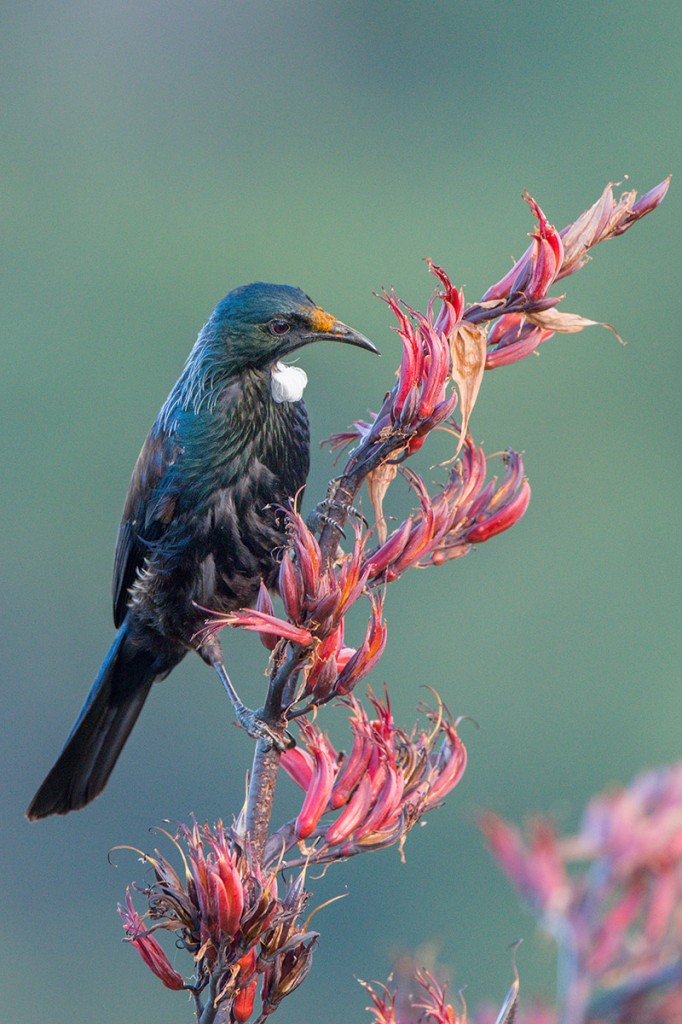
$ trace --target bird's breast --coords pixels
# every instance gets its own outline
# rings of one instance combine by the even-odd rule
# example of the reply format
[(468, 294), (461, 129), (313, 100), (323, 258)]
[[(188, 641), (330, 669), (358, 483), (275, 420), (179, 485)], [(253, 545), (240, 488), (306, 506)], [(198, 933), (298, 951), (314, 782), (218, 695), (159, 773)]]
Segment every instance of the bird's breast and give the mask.
[(181, 424), (177, 459), (164, 480), (165, 490), (174, 497), (173, 515), (160, 544), (149, 547), (143, 570), (130, 593), (138, 616), (189, 647), (205, 616), (197, 606), (225, 612), (254, 603), (262, 579), (270, 589), (275, 585), (282, 548), (286, 541), (286, 508), (302, 493), (309, 467), (309, 435), (307, 414), (302, 402), (275, 403), (266, 384), (255, 402), (244, 388), (236, 408), (234, 401), (222, 416), (219, 402), (209, 416), (190, 418)]

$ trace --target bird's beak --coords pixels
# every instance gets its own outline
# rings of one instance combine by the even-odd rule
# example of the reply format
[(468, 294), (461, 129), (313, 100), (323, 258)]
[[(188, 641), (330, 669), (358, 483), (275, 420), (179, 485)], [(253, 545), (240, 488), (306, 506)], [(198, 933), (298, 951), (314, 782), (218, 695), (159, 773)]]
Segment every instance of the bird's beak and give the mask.
[(374, 345), (367, 337), (338, 320), (332, 320), (329, 324), (325, 325), (325, 329), (310, 336), (310, 341), (322, 341), (326, 340), (339, 342), (356, 346), (364, 349), (378, 355), (380, 354), (378, 350)]

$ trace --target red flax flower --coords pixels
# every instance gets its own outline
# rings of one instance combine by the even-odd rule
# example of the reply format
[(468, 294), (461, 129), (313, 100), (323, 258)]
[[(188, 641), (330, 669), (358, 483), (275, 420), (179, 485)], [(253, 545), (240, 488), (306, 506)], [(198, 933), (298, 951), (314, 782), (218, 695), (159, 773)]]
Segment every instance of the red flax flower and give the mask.
[(309, 894), (304, 887), (302, 874), (293, 882), (281, 903), (271, 929), (262, 937), (259, 961), (264, 968), (261, 997), (263, 1018), (274, 1012), (284, 998), (296, 989), (306, 977), (312, 964), (312, 953), (318, 937), (317, 933), (301, 929), (300, 918), (309, 901)]
[(129, 887), (126, 894), (125, 905), (119, 904), (118, 911), (123, 921), (126, 937), (137, 950), (146, 965), (162, 982), (167, 988), (179, 990), (185, 987), (185, 982), (181, 975), (173, 969), (167, 956), (158, 942), (145, 928), (142, 919), (134, 907)]
[[(191, 990), (200, 1006), (204, 993), (215, 1007), (226, 1006), (232, 1021), (246, 1021), (253, 1012), (259, 981), (263, 982), (263, 1014), (267, 1014), (302, 981), (310, 963), (317, 934), (301, 926), (300, 918), (309, 898), (301, 876), (293, 880), (282, 897), (278, 895), (276, 872), (263, 872), (245, 842), (219, 824), (213, 829), (195, 824), (190, 828), (181, 825), (174, 843), (184, 863), (184, 882), (167, 859), (158, 852), (141, 858), (154, 869), (154, 883), (140, 891), (146, 897), (150, 926), (146, 931), (128, 890), (125, 906), (119, 907), (127, 936), (154, 974), (169, 988)], [(187, 981), (173, 968), (158, 941), (149, 933), (162, 929), (175, 932), (178, 945), (192, 955), (193, 978)]]
[(624, 192), (616, 201), (610, 183), (593, 206), (559, 232), (549, 224), (538, 204), (529, 195), (525, 196), (538, 223), (538, 231), (531, 235), (532, 242), (522, 257), (502, 279), (486, 291), (480, 304), (465, 311), (464, 318), (486, 316), (499, 319), (488, 334), (486, 365), (488, 369), (518, 361), (528, 355), (556, 332), (573, 333), (597, 322), (553, 309), (561, 297), (542, 304), (550, 286), (580, 269), (589, 259), (588, 251), (600, 242), (619, 235), (658, 206), (666, 195), (670, 182), (668, 178), (638, 199), (635, 191)]
[(561, 234), (548, 221), (539, 205), (529, 194), (525, 193), (524, 198), (538, 222), (538, 230), (531, 235), (532, 241), (524, 255), (500, 281), (488, 289), (483, 297), (482, 302), (503, 299), (515, 299), (521, 296), (534, 299), (540, 299), (545, 297), (551, 285), (557, 278), (564, 263), (565, 254)]
[(261, 583), (256, 609), (243, 609), (230, 613), (210, 612), (212, 619), (207, 622), (203, 632), (213, 633), (227, 626), (237, 627), (258, 632), (262, 639), (269, 636), (291, 641), (304, 647), (313, 647), (341, 626), (344, 613), (357, 599), (365, 588), (366, 578), (361, 575), (362, 539), (358, 536), (353, 552), (342, 560), (341, 565), (323, 568), (320, 548), (316, 538), (299, 513), (291, 509), (283, 511), (288, 521), (289, 545), (283, 554), (279, 571), (278, 586), (289, 621), (275, 617), (273, 606), (266, 589)]
[[(672, 767), (638, 776), (628, 788), (598, 796), (587, 806), (578, 835), (561, 840), (549, 822), (538, 818), (525, 837), (515, 828), (490, 813), (483, 816), (480, 824), (494, 856), (545, 927), (555, 938), (574, 966), (566, 991), (560, 993), (568, 1021), (608, 1021), (614, 1024), (646, 1023), (679, 1024), (682, 1001), (682, 763)], [(580, 873), (567, 868), (575, 862), (587, 864)]]
[[(370, 490), (379, 472), (386, 476), (385, 459), (375, 460), (376, 450), (385, 451), (386, 458), (402, 460), (419, 449), (428, 434), (451, 415), (457, 403), (457, 394), (447, 395), (448, 382), (453, 378), (452, 337), (463, 307), (463, 295), (449, 281), (443, 271), (429, 262), (429, 270), (439, 277), (445, 289), (440, 295), (442, 307), (438, 317), (434, 317), (432, 298), (425, 315), (401, 302), (393, 292), (385, 292), (380, 296), (387, 304), (397, 320), (396, 331), (402, 342), (402, 357), (393, 388), (387, 393), (381, 408), (371, 422), (356, 421), (348, 431), (332, 436), (328, 442), (333, 449), (339, 449), (358, 439), (360, 444), (353, 454), (356, 466), (362, 466), (366, 455), (375, 462), (367, 475)], [(390, 474), (377, 489), (377, 499), (373, 499), (379, 521), (382, 496), (391, 478)]]
[[(438, 317), (434, 319), (433, 298), (425, 314), (415, 310), (400, 301), (393, 292), (385, 292), (380, 296), (387, 304), (397, 320), (396, 331), (402, 341), (402, 356), (395, 383), (372, 422), (356, 421), (348, 432), (331, 436), (328, 442), (333, 449), (341, 448), (359, 438), (363, 450), (387, 441), (387, 453), (402, 459), (418, 450), (428, 434), (451, 415), (457, 403), (457, 394), (447, 395), (447, 386), (453, 375), (452, 338), (463, 307), (463, 295), (450, 282), (443, 271), (429, 261), (429, 269), (443, 282), (445, 290), (440, 295), (442, 307)], [(368, 482), (372, 484), (373, 469)]]
[[(574, 333), (598, 322), (554, 309), (563, 296), (549, 297), (550, 286), (580, 269), (589, 259), (589, 250), (600, 242), (624, 233), (631, 225), (658, 207), (668, 191), (669, 177), (638, 199), (635, 191), (626, 191), (616, 200), (610, 183), (594, 205), (559, 232), (549, 221), (537, 202), (527, 192), (524, 197), (538, 223), (527, 250), (503, 278), (487, 290), (479, 302), (465, 306), (463, 292), (453, 286), (446, 271), (427, 260), (429, 268), (444, 288), (437, 294), (442, 304), (437, 317), (433, 314), (434, 295), (425, 315), (400, 302), (392, 292), (382, 295), (398, 321), (397, 331), (404, 345), (398, 379), (372, 423), (357, 421), (346, 433), (333, 435), (329, 442), (334, 449), (359, 439), (361, 451), (386, 440), (389, 430), (401, 434), (393, 448), (407, 455), (421, 446), (427, 433), (448, 417), (454, 409), (455, 399), (447, 396), (446, 387), (449, 377), (455, 382), (460, 394), (464, 436), (484, 371), (524, 359), (555, 333)], [(486, 323), (497, 321), (488, 331)]]
[(456, 397), (446, 398), (446, 387), (451, 375), (451, 361), (450, 348), (444, 327), (448, 322), (458, 320), (461, 307), (460, 293), (450, 285), (443, 307), (449, 311), (442, 319), (440, 328), (434, 322), (431, 304), (426, 315), (400, 304), (394, 293), (385, 293), (383, 297), (398, 321), (397, 331), (403, 343), (402, 361), (398, 372), (396, 385), (384, 404), (384, 416), (390, 418), (394, 426), (411, 435), (406, 452), (410, 454), (420, 447), (425, 435), (446, 419), (452, 412), (456, 403)]
[(440, 704), (437, 711), (425, 710), (431, 729), (414, 729), (410, 736), (395, 726), (388, 701), (382, 701), (369, 694), (376, 716), (370, 719), (361, 704), (352, 697), (346, 701), (351, 712), (352, 748), (349, 754), (338, 755), (326, 736), (308, 722), (302, 726), (302, 745), (282, 755), (281, 766), (306, 793), (298, 817), (271, 836), (266, 852), (266, 863), (281, 857), (296, 844), (305, 842), (301, 863), (323, 863), (345, 858), (365, 850), (382, 848), (404, 840), (407, 833), (427, 811), (439, 805), (460, 780), (466, 765), (466, 750), (457, 733), (456, 723)]
[(438, 565), (468, 553), (474, 544), (482, 543), (514, 525), (526, 512), (530, 499), (530, 486), (524, 476), (522, 456), (510, 450), (503, 455), (506, 470), (503, 480), (498, 484), (496, 477), (486, 483), (487, 463), (482, 449), (467, 438), (461, 458), (451, 469), (447, 483), (435, 498), (430, 497), (422, 480), (415, 473), (406, 474), (420, 500), (421, 510), (390, 534), (386, 542), (367, 554), (366, 559), (370, 580), (393, 580), (412, 566)]
[(274, 650), (279, 640), (283, 638), (307, 647), (312, 643), (312, 635), (309, 631), (290, 622), (277, 617), (274, 613), (274, 607), (267, 590), (261, 581), (256, 607), (252, 609), (240, 609), (234, 612), (222, 613), (203, 608), (211, 617), (199, 633), (204, 636), (214, 634), (227, 626), (244, 629), (258, 633), (264, 645), (268, 650)]
[[(668, 178), (639, 199), (633, 190), (615, 200), (610, 184), (597, 202), (574, 222), (558, 232), (531, 195), (524, 196), (538, 224), (526, 253), (498, 283), (489, 288), (479, 302), (466, 306), (462, 291), (455, 287), (444, 269), (427, 260), (429, 271), (437, 277), (442, 288), (431, 298), (425, 315), (402, 302), (392, 292), (381, 295), (395, 316), (403, 354), (395, 383), (371, 422), (357, 421), (346, 431), (328, 439), (333, 450), (357, 441), (345, 470), (344, 480), (352, 479), (354, 488), (366, 478), (380, 542), (387, 540), (382, 501), (396, 474), (396, 465), (421, 447), (429, 432), (441, 425), (455, 409), (457, 394), (448, 394), (448, 383), (452, 379), (458, 391), (462, 422), (455, 457), (466, 442), (468, 425), (485, 370), (523, 360), (556, 333), (574, 333), (598, 322), (555, 309), (564, 296), (549, 296), (550, 286), (584, 266), (590, 249), (600, 242), (620, 234), (657, 207), (665, 196), (670, 182)], [(436, 298), (441, 301), (439, 312), (434, 314)]]

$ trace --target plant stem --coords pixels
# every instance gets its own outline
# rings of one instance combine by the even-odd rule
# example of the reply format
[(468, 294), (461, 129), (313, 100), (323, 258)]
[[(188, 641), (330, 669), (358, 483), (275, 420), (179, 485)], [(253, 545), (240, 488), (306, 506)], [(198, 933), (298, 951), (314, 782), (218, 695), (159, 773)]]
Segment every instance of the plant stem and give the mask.
[(396, 428), (384, 436), (366, 438), (352, 453), (342, 475), (330, 484), (327, 497), (332, 513), (327, 519), (320, 535), (320, 547), (324, 565), (329, 566), (334, 560), (343, 528), (356, 495), (368, 474), (384, 462), (395, 452), (403, 448), (409, 436)]
[(246, 830), (258, 861), (262, 866), (265, 844), (267, 839), (279, 764), (279, 753), (267, 739), (258, 739), (255, 748), (249, 787), (246, 816)]
[(198, 1024), (213, 1024), (217, 1013), (217, 1009), (215, 1005), (215, 1001), (217, 989), (217, 984), (218, 972), (214, 972), (210, 978), (207, 990), (207, 999), (200, 1016), (198, 1019)]

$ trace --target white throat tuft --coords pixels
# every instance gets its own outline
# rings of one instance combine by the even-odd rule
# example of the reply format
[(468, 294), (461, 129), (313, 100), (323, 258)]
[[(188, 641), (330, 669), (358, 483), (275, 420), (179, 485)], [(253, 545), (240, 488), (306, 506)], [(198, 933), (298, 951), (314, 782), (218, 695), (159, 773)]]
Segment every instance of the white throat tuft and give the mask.
[(303, 369), (298, 366), (289, 365), (278, 361), (272, 369), (271, 378), (271, 392), (275, 403), (295, 402), (301, 399), (308, 380), (307, 375)]

